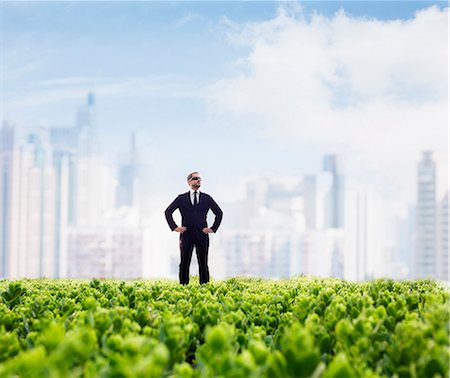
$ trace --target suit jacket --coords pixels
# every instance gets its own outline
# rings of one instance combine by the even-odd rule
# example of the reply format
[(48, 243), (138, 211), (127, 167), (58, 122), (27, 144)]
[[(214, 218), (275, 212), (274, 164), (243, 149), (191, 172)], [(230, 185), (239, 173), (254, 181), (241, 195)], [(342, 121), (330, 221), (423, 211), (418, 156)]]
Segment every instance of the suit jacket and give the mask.
[(170, 228), (173, 231), (177, 226), (173, 219), (172, 215), (175, 210), (179, 209), (182, 219), (182, 226), (186, 227), (188, 234), (201, 232), (202, 229), (207, 227), (207, 214), (210, 209), (215, 215), (215, 219), (211, 228), (215, 233), (219, 227), (222, 220), (223, 212), (211, 196), (203, 192), (200, 193), (198, 205), (194, 206), (191, 202), (190, 195), (190, 191), (179, 195), (168, 207), (165, 211), (165, 216)]

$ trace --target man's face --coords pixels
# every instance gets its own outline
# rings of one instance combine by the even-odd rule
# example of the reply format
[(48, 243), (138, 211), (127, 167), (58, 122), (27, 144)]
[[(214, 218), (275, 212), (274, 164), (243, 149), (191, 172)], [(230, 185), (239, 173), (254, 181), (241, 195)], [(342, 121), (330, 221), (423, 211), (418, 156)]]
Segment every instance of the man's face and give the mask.
[(201, 178), (199, 173), (194, 173), (190, 179), (188, 183), (190, 187), (194, 190), (196, 190), (200, 188), (201, 184)]

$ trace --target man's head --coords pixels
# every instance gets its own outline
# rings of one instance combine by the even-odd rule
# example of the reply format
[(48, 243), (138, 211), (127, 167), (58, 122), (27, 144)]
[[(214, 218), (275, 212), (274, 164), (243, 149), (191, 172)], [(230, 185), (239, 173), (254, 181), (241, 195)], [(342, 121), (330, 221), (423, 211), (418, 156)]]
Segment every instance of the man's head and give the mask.
[(199, 172), (193, 171), (195, 172), (190, 173), (187, 178), (188, 185), (189, 185), (191, 189), (196, 190), (197, 190), (200, 188), (201, 184), (201, 178)]

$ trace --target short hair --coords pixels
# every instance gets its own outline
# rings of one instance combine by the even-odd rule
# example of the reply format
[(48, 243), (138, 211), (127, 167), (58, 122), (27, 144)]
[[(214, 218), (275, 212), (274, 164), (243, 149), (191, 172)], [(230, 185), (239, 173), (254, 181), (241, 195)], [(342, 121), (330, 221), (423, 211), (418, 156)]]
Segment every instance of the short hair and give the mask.
[(197, 174), (200, 172), (196, 171), (194, 171), (190, 173), (187, 177), (187, 181), (191, 181), (189, 180), (191, 179), (193, 175), (197, 173)]

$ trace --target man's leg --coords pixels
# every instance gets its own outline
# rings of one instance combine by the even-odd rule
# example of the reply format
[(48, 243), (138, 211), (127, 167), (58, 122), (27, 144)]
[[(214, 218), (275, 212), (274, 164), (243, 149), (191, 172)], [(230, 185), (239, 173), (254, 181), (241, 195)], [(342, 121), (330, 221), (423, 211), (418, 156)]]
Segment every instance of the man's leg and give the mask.
[(208, 260), (209, 238), (206, 236), (197, 241), (196, 246), (196, 250), (197, 258), (199, 266), (199, 276), (200, 284), (208, 283), (210, 278), (209, 275)]
[(179, 280), (180, 284), (185, 285), (189, 284), (189, 270), (193, 249), (194, 245), (193, 241), (183, 235), (180, 239), (180, 255), (179, 276)]

